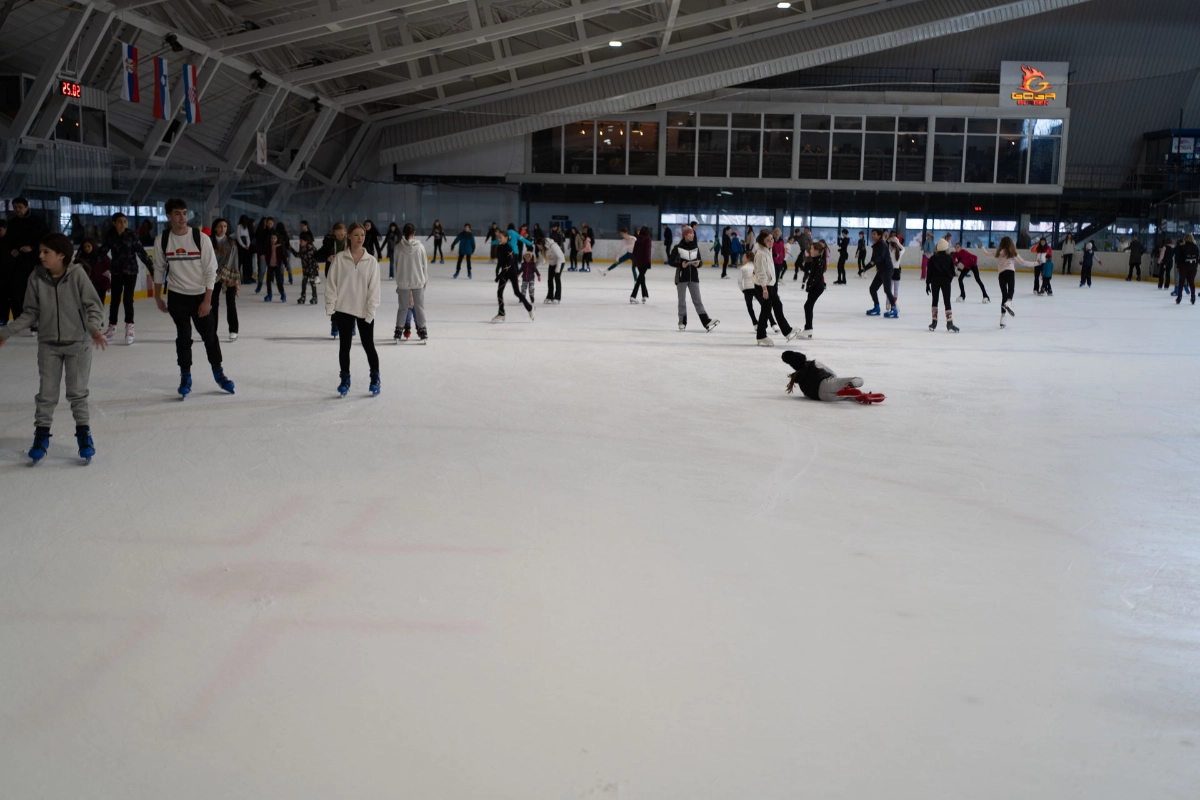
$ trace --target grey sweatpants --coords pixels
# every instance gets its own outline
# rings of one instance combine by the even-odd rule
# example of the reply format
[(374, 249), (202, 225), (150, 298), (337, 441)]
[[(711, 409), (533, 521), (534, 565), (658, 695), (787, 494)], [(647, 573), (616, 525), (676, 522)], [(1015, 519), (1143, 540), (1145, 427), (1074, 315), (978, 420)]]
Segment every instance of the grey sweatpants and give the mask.
[(424, 306), (424, 288), (398, 290), (399, 306), (395, 329), (403, 329), (411, 298), (415, 322), (418, 330), (426, 328), (426, 320)]
[[(834, 375), (823, 380), (819, 386), (818, 391), (820, 401), (834, 401), (847, 398), (839, 398), (836, 393), (848, 384), (857, 388), (863, 386), (863, 379), (856, 377), (848, 378), (844, 378)], [(813, 362), (817, 367), (822, 369), (829, 370), (818, 362)]]
[(686, 295), (690, 293), (693, 305), (699, 317), (703, 320), (708, 318), (702, 301), (698, 282), (687, 281), (676, 284), (678, 296), (678, 316), (681, 323), (687, 320), (687, 310)]
[(92, 356), (92, 346), (90, 340), (61, 345), (39, 342), (38, 349), (38, 362), (40, 377), (40, 388), (36, 398), (35, 425), (39, 427), (51, 427), (55, 409), (59, 401), (64, 372), (66, 377), (66, 397), (70, 404), (76, 425), (85, 426), (89, 425), (88, 388)]

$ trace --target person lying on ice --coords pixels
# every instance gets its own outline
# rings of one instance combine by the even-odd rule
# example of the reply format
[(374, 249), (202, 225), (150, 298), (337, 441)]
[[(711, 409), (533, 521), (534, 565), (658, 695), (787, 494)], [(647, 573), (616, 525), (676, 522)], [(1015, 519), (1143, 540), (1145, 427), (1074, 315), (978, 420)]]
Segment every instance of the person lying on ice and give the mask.
[(882, 402), (885, 398), (884, 394), (864, 392), (860, 389), (864, 380), (858, 377), (846, 378), (839, 377), (818, 361), (807, 359), (803, 353), (788, 350), (782, 353), (782, 360), (794, 370), (790, 375), (786, 390), (790, 395), (797, 384), (804, 395), (814, 400), (827, 401), (852, 400), (865, 404)]

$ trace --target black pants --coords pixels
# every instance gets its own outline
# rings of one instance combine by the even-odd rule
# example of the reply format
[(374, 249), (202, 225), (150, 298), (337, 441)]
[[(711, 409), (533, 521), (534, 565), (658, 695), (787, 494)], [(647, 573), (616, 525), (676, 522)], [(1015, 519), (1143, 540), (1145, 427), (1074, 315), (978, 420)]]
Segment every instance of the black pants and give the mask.
[[(1080, 286), (1086, 285), (1091, 286), (1092, 274), (1092, 265), (1081, 262), (1080, 282)], [(1182, 274), (1181, 272), (1180, 280), (1182, 280)]]
[[(753, 324), (757, 330), (758, 324), (758, 317), (755, 312), (754, 308), (755, 296), (761, 297), (761, 288), (755, 288), (743, 290), (743, 292), (748, 312), (751, 318)], [(768, 322), (774, 327), (778, 327), (775, 323), (773, 312), (768, 308)]]
[(219, 322), (219, 314), (221, 295), (224, 294), (226, 298), (227, 320), (229, 333), (234, 334), (239, 333), (236, 299), (238, 295), (238, 286), (222, 289), (220, 283), (214, 288), (212, 296), (212, 308), (211, 315), (213, 319), (214, 331)]
[(283, 284), (281, 267), (267, 267), (266, 284), (267, 293), (269, 297), (272, 292), (272, 281), (276, 282), (281, 295), (285, 293)]
[(808, 288), (808, 295), (804, 306), (805, 318), (804, 330), (812, 330), (813, 326), (813, 314), (816, 302), (825, 290), (825, 286), (824, 282), (819, 282), (811, 281)]
[(1041, 292), (1042, 268), (1042, 264), (1037, 264), (1034, 269), (1034, 290), (1035, 294)]
[(631, 295), (631, 298), (636, 297), (640, 286), (643, 298), (648, 298), (648, 292), (646, 284), (646, 275), (648, 271), (649, 267), (635, 267), (637, 274)]
[(985, 299), (989, 296), (985, 286), (981, 280), (979, 270), (976, 265), (971, 267), (963, 267), (960, 272), (958, 278), (960, 293), (960, 300), (965, 300), (965, 296), (964, 279), (967, 274), (972, 274)]
[(1013, 298), (1015, 290), (1015, 270), (1005, 270), (998, 273), (998, 277), (1001, 293), (1002, 301), (1002, 305), (1010, 302)]
[(215, 368), (221, 367), (222, 353), (216, 333), (216, 315), (212, 312), (203, 317), (199, 316), (198, 311), (204, 299), (204, 295), (185, 295), (174, 292), (168, 292), (167, 301), (168, 311), (177, 328), (176, 348), (177, 352), (177, 362), (182, 372), (190, 372), (192, 364), (192, 325), (199, 334), (204, 344), (209, 364)]
[(136, 290), (138, 275), (136, 272), (130, 275), (113, 275), (111, 285), (111, 295), (109, 315), (109, 324), (115, 326), (118, 320), (118, 312), (123, 301), (125, 323), (129, 325), (134, 323), (134, 297)]
[(1195, 290), (1196, 266), (1184, 266), (1179, 268), (1179, 274), (1177, 287), (1178, 291), (1176, 303), (1179, 304), (1183, 298), (1184, 294), (1188, 293), (1193, 304), (1195, 300)]
[(470, 277), (472, 273), (471, 254), (459, 252), (456, 267), (455, 275), (456, 277), (460, 272), (465, 258), (468, 275)]
[(1052, 295), (1051, 278), (1050, 274), (1043, 277), (1043, 281), (1042, 290), (1044, 294)]
[(442, 249), (443, 240), (436, 238), (435, 237), (433, 247), (433, 255), (431, 258), (431, 262), (435, 259), (440, 259), (444, 263), (444, 255)]
[(318, 295), (317, 284), (316, 285), (317, 276), (310, 277), (306, 275), (302, 276), (301, 301), (305, 299), (307, 289), (311, 285), (312, 295), (315, 301)]
[(767, 287), (768, 297), (763, 299), (763, 287), (756, 287), (753, 291), (760, 305), (760, 310), (757, 327), (757, 339), (766, 338), (766, 328), (769, 321), (774, 320), (778, 325), (782, 333), (786, 336), (791, 334), (792, 329), (784, 316), (777, 285)]
[(521, 291), (517, 275), (517, 270), (514, 268), (508, 268), (498, 277), (498, 285), (497, 296), (499, 308), (498, 315), (505, 316), (504, 296), (504, 292), (508, 284), (511, 282), (513, 292), (527, 311), (532, 310), (532, 306)]
[(1073, 260), (1074, 253), (1062, 254), (1062, 274), (1072, 274)]
[(846, 277), (845, 264), (848, 258), (848, 254), (844, 252), (840, 252), (837, 267), (837, 283), (846, 283)]
[(570, 269), (574, 271), (577, 267), (578, 250), (571, 250), (569, 255), (570, 259)]
[(889, 308), (895, 304), (895, 299), (893, 295), (891, 284), (891, 270), (877, 265), (876, 270), (876, 274), (871, 284), (869, 289), (871, 297), (875, 306), (879, 306), (878, 291), (881, 286), (884, 290)]
[(1141, 274), (1140, 261), (1136, 262), (1131, 261), (1130, 263), (1127, 281), (1132, 280), (1136, 269), (1137, 278), (1140, 282)]
[(929, 284), (931, 288), (932, 306), (935, 316), (938, 306), (939, 292), (942, 296), (945, 309), (949, 312), (951, 309), (951, 289), (953, 281), (953, 277), (944, 277), (942, 278), (929, 278)]
[(722, 278), (725, 278), (727, 274), (727, 270), (731, 261), (731, 257), (729, 253), (722, 252)]
[(550, 264), (548, 270), (547, 300), (552, 300), (557, 301), (561, 300), (561, 280), (563, 264)]
[(389, 245), (387, 249), (387, 256), (389, 263), (389, 278), (394, 280), (395, 262), (395, 245)]
[[(7, 321), (9, 311), (14, 320), (21, 315), (29, 279), (32, 274), (31, 270), (27, 271), (22, 267), (13, 267), (6, 286), (0, 286), (0, 291), (5, 291), (4, 299), (5, 303), (2, 313), (3, 319)], [(34, 326), (36, 330), (36, 321)]]
[(866, 260), (866, 256), (865, 252), (861, 251), (857, 253), (858, 273), (860, 277), (865, 270)]
[(582, 253), (581, 268), (590, 269), (592, 262), (592, 253), (588, 252)]
[(242, 272), (242, 283), (251, 283), (255, 281), (255, 256), (251, 250), (238, 245), (239, 264)]
[(342, 373), (350, 373), (350, 353), (353, 340), (353, 331), (356, 325), (361, 343), (368, 360), (370, 372), (379, 372), (379, 360), (373, 339), (374, 321), (368, 322), (363, 319), (344, 312), (335, 312), (332, 316), (332, 321), (336, 325), (339, 335), (339, 365)]
[(1160, 273), (1158, 285), (1158, 288), (1169, 288), (1171, 283), (1171, 277), (1172, 265), (1168, 264), (1160, 265)]

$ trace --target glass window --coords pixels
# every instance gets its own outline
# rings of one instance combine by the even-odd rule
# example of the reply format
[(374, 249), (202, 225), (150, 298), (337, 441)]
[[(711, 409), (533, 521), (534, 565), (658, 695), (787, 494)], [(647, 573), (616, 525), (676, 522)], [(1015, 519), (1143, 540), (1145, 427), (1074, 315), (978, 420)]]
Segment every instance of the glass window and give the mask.
[(1029, 184), (1057, 184), (1059, 169), (1060, 138), (1056, 137), (1044, 138), (1034, 137), (1030, 153)]
[(593, 166), (594, 152), (594, 122), (588, 121), (565, 126), (565, 173), (570, 174), (594, 174)]
[(624, 175), (626, 171), (626, 123), (622, 121), (599, 121), (597, 148), (597, 174), (612, 175)]
[(962, 118), (936, 118), (936, 133), (963, 133), (965, 130), (965, 120)]
[(862, 134), (858, 132), (833, 134), (831, 153), (832, 157), (831, 170), (831, 178), (835, 180), (861, 180), (861, 164)]
[(990, 228), (987, 220), (980, 220), (964, 219), (962, 222), (962, 227), (964, 231), (986, 231)]
[(667, 125), (670, 127), (696, 127), (696, 114), (693, 112), (667, 112)]
[(907, 218), (905, 222), (905, 229), (908, 231), (921, 231), (925, 229), (926, 220), (919, 217), (917, 218)]
[(774, 218), (771, 216), (759, 215), (747, 215), (746, 222), (747, 225), (760, 226), (773, 226), (774, 222)]
[(834, 118), (834, 130), (862, 130), (862, 117), (843, 117), (839, 116)]
[(699, 136), (697, 175), (707, 177), (727, 177), (727, 165), (729, 134), (728, 130), (700, 130)]
[(898, 120), (898, 126), (897, 130), (900, 132), (917, 133), (928, 133), (928, 117), (900, 117)]
[(932, 180), (936, 182), (961, 182), (963, 161), (964, 137), (960, 135), (939, 135), (935, 136)]
[(870, 227), (870, 223), (869, 218), (845, 217), (841, 217), (841, 227), (849, 229), (865, 229)]
[(923, 182), (925, 178), (925, 169), (927, 142), (927, 134), (902, 132), (896, 135), (896, 157), (895, 180)]
[(72, 142), (81, 142), (80, 107), (77, 103), (67, 103), (55, 128), (55, 139), (59, 141)]
[(896, 118), (892, 117), (866, 117), (866, 130), (878, 132), (895, 132), (896, 128)]
[(728, 127), (728, 114), (700, 113), (700, 125), (703, 127), (720, 127), (718, 128)]
[(999, 122), (1000, 134), (1005, 135), (1018, 135), (1029, 132), (1029, 126), (1027, 120), (1017, 119), (1001, 119)]
[(996, 136), (969, 136), (967, 138), (964, 182), (975, 183), (994, 183), (995, 173), (996, 145)]
[(634, 122), (630, 124), (629, 141), (628, 171), (630, 175), (658, 175), (658, 122)]
[(991, 224), (991, 231), (1008, 232), (1015, 232), (1016, 228), (1016, 221), (1005, 221), (993, 220)]
[(830, 228), (836, 228), (839, 223), (839, 217), (819, 216), (812, 216), (807, 224), (814, 229), (819, 227)]
[(804, 130), (825, 131), (830, 130), (830, 117), (827, 115), (802, 115), (801, 120), (801, 128)]
[(1063, 121), (1059, 119), (1038, 119), (1032, 121), (1033, 133), (1036, 136), (1062, 136)]
[(744, 226), (746, 223), (746, 215), (731, 215), (721, 214), (718, 218), (718, 224), (724, 226)]
[(826, 179), (828, 175), (829, 144), (830, 134), (826, 132), (805, 132), (801, 134), (799, 161), (799, 178), (804, 179)]
[(560, 173), (562, 168), (561, 162), (562, 150), (562, 126), (538, 131), (532, 133), (532, 172), (537, 173)]
[(790, 178), (792, 173), (792, 151), (791, 132), (777, 131), (767, 131), (763, 135), (762, 178)]
[(996, 183), (1024, 183), (1028, 152), (1027, 138), (1023, 136), (1001, 136), (998, 143)]
[(730, 150), (729, 177), (746, 177), (755, 178), (759, 177), (759, 156), (761, 144), (761, 131), (733, 130)]
[(891, 181), (893, 177), (893, 164), (895, 137), (892, 133), (867, 133), (865, 137), (863, 161), (863, 180), (874, 181)]
[(736, 113), (732, 115), (732, 127), (746, 129), (760, 129), (761, 121), (759, 114), (746, 114)]
[(696, 143), (697, 131), (693, 129), (683, 129), (671, 127), (666, 131), (666, 175), (673, 176), (695, 176)]
[(889, 230), (894, 228), (895, 222), (895, 217), (890, 218), (869, 218), (869, 227), (873, 229), (878, 228), (878, 229)]
[(991, 134), (997, 133), (997, 125), (998, 121), (995, 119), (980, 119), (972, 118), (968, 120), (968, 133)]
[(82, 118), (83, 144), (99, 147), (107, 147), (107, 133), (106, 114), (104, 110), (84, 107), (82, 111)]
[(794, 127), (794, 117), (790, 114), (765, 114), (763, 128), (769, 130), (786, 130), (791, 131)]

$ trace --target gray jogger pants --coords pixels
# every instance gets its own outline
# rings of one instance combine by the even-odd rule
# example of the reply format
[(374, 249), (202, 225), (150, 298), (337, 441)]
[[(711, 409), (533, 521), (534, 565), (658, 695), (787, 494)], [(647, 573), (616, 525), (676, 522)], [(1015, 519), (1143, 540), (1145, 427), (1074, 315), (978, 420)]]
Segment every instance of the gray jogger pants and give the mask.
[(404, 289), (398, 290), (399, 304), (396, 325), (396, 329), (403, 329), (409, 306), (409, 300), (411, 299), (416, 326), (418, 330), (426, 328), (426, 319), (424, 305), (424, 287), (414, 289)]
[(60, 345), (40, 342), (38, 346), (38, 361), (40, 377), (40, 388), (36, 397), (35, 426), (49, 428), (53, 421), (54, 412), (59, 400), (64, 372), (66, 380), (66, 397), (71, 407), (76, 426), (89, 426), (88, 387), (92, 356), (92, 342), (84, 341)]
[(708, 319), (700, 294), (700, 288), (698, 282), (689, 281), (677, 283), (678, 303), (678, 316), (681, 323), (687, 321), (687, 308), (686, 297), (689, 292), (698, 317), (703, 321)]

